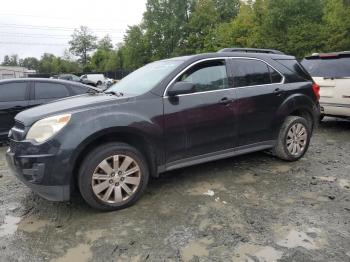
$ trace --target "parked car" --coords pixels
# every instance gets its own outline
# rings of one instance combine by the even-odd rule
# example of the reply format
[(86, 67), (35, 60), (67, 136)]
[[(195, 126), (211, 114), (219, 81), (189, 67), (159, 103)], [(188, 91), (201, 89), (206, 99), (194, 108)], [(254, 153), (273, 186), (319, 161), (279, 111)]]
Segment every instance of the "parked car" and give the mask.
[(82, 84), (59, 80), (48, 79), (22, 78), (23, 79), (1, 80), (0, 83), (0, 141), (3, 141), (7, 139), (8, 133), (15, 123), (14, 118), (16, 114), (26, 109), (68, 96), (72, 96), (87, 93), (90, 87)]
[(81, 82), (85, 83), (87, 81), (94, 83), (96, 85), (94, 86), (109, 85), (114, 82), (112, 81), (114, 80), (105, 77), (103, 74), (86, 74), (81, 76)]
[(58, 201), (69, 200), (72, 191), (77, 187), (85, 200), (90, 206), (102, 210), (114, 210), (124, 208), (134, 203), (145, 190), (150, 176), (156, 177), (163, 172), (215, 160), (262, 150), (270, 150), (278, 157), (287, 161), (295, 161), (301, 158), (307, 151), (312, 133), (319, 117), (319, 88), (293, 56), (275, 54), (223, 52), (180, 57), (151, 63), (130, 74), (105, 92), (68, 98), (22, 112), (16, 116), (16, 123), (11, 132), (11, 142), (7, 154), (7, 161), (19, 179), (34, 191), (46, 199)]
[(58, 79), (64, 80), (77, 82), (81, 82), (81, 81), (80, 77), (77, 76), (73, 74), (62, 74), (58, 76)]
[(311, 75), (315, 81), (320, 87), (321, 121), (324, 116), (346, 117), (350, 117), (350, 52), (336, 52), (338, 53), (314, 54), (302, 60), (302, 64)]

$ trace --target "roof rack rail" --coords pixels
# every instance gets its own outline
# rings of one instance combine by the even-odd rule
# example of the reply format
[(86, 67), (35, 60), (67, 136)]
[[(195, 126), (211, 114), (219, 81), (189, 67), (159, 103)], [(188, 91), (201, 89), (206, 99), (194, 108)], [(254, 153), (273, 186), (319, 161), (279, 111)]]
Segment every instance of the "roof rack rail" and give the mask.
[(272, 49), (267, 49), (249, 48), (225, 48), (217, 52), (220, 52), (218, 53), (225, 52), (239, 52), (254, 53), (258, 53), (275, 54), (281, 54), (283, 55), (284, 53), (280, 51)]

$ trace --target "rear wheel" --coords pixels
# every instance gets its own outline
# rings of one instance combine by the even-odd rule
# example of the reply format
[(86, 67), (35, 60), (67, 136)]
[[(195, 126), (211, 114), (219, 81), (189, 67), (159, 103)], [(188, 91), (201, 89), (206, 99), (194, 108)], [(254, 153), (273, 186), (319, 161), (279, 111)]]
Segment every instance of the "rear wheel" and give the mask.
[(295, 161), (301, 158), (306, 152), (308, 148), (310, 142), (311, 136), (311, 131), (310, 126), (304, 118), (296, 116), (287, 117), (280, 130), (277, 142), (277, 144), (273, 150), (274, 155), (284, 160), (289, 161)]
[(127, 144), (121, 143), (109, 143), (93, 150), (85, 159), (80, 169), (78, 181), (81, 194), (85, 201), (92, 207), (100, 210), (109, 211), (121, 209), (128, 207), (137, 201), (146, 189), (149, 177), (149, 173), (146, 161), (141, 153), (136, 149)]

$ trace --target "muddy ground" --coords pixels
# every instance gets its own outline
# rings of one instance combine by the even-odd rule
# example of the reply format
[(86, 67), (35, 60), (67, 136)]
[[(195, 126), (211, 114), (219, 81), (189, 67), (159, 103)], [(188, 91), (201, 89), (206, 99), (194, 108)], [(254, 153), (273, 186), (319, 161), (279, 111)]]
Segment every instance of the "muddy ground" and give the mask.
[(167, 173), (159, 179), (151, 181), (146, 194), (135, 206), (118, 212), (102, 213), (91, 210), (78, 196), (70, 203), (53, 203), (39, 198), (8, 173), (4, 159), (5, 148), (0, 148), (0, 261), (201, 261), (350, 261), (350, 122), (327, 119), (320, 127), (313, 138), (309, 151), (303, 159), (294, 163), (283, 162), (263, 153), (257, 153), (210, 163)]

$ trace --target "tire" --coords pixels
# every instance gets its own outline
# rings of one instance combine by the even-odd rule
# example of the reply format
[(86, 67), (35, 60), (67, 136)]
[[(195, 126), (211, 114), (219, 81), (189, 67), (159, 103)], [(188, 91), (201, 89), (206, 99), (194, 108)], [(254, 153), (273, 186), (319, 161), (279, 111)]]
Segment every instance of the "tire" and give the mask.
[(149, 178), (149, 171), (147, 162), (143, 156), (136, 148), (124, 143), (109, 143), (96, 148), (89, 153), (84, 160), (79, 171), (78, 180), (78, 184), (80, 192), (84, 200), (93, 208), (103, 211), (111, 211), (123, 209), (132, 205), (139, 199), (144, 192), (147, 186)]
[[(312, 132), (309, 124), (306, 119), (296, 116), (288, 116), (285, 120), (280, 130), (276, 145), (272, 151), (274, 155), (283, 160), (288, 161), (296, 161), (303, 157), (307, 150), (309, 146), (310, 141)], [(299, 133), (297, 128), (300, 128)], [(294, 148), (294, 144), (296, 145)], [(291, 136), (289, 135), (294, 134)]]
[(103, 85), (102, 84), (102, 82), (100, 81), (98, 81), (96, 85), (97, 86)]

